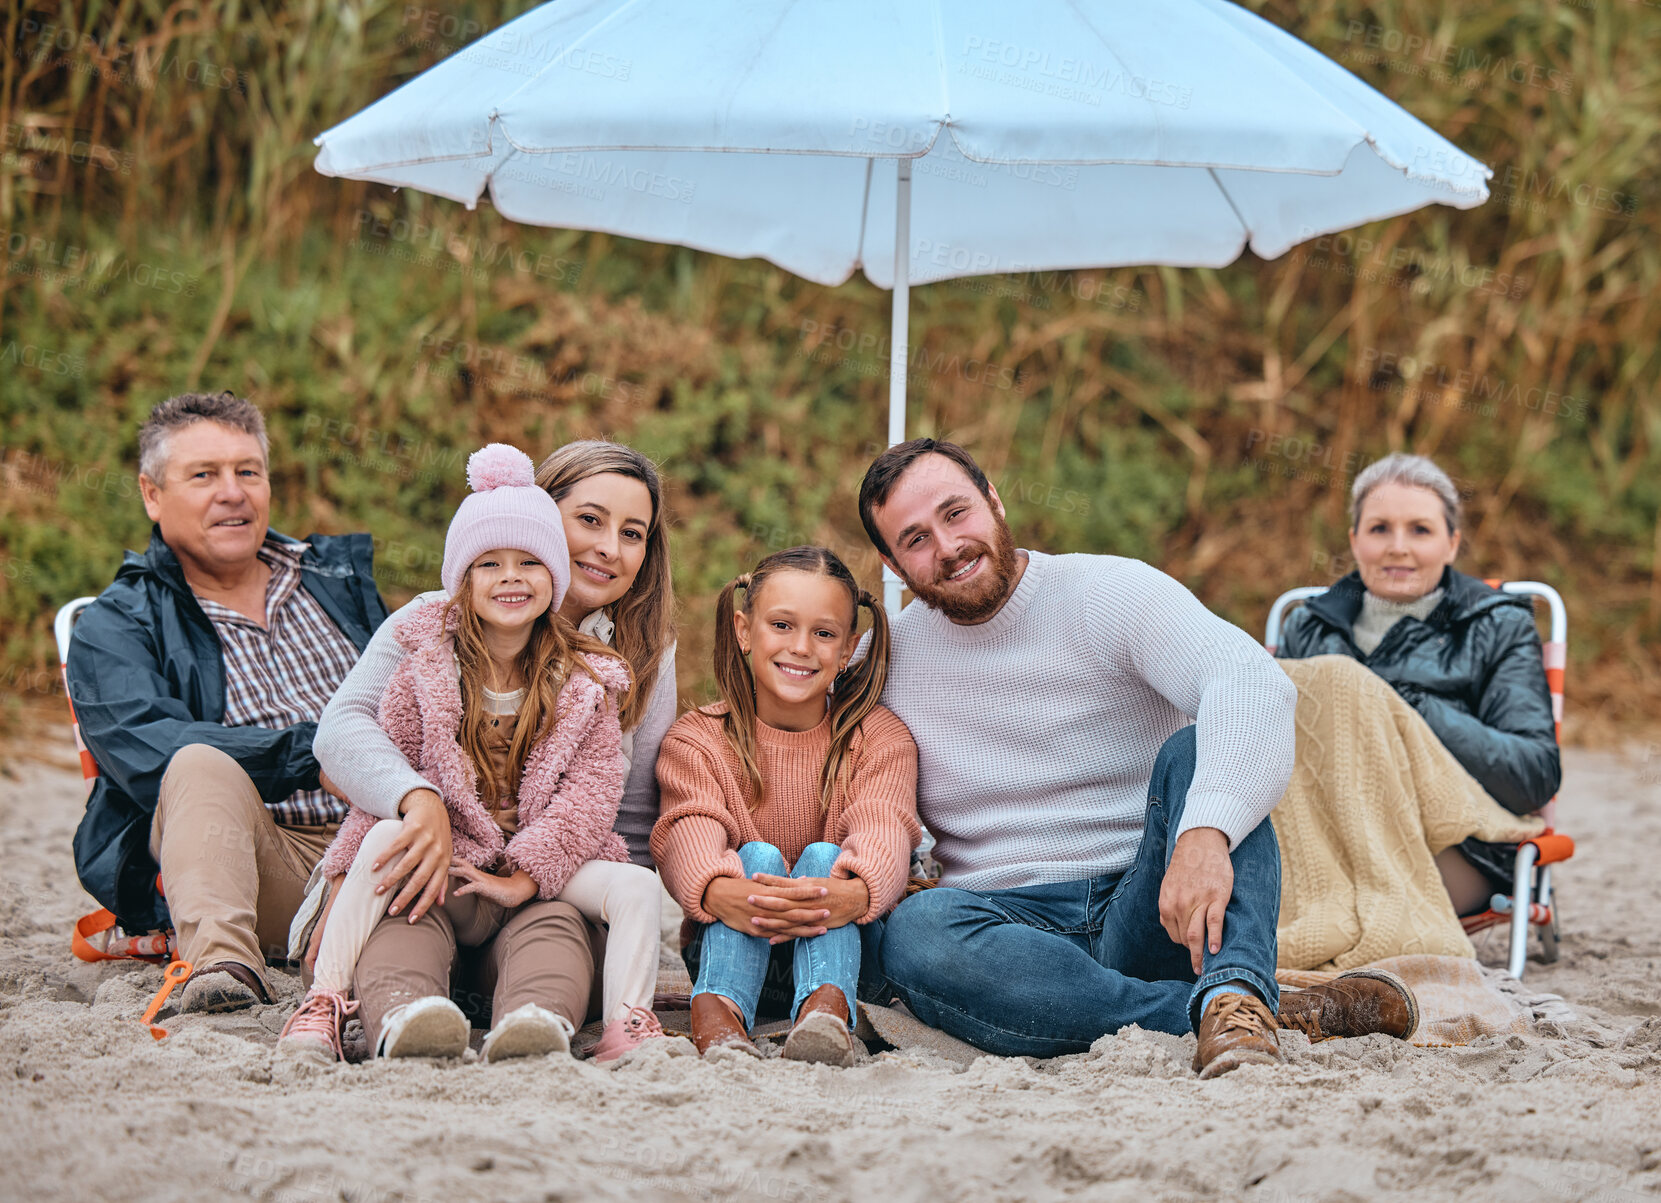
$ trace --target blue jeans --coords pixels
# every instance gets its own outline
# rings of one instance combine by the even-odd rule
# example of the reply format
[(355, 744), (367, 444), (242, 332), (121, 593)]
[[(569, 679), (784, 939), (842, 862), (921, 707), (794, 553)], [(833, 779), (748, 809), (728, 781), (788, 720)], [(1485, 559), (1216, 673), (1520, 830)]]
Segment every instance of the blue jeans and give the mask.
[(1195, 768), (1195, 737), (1192, 725), (1168, 738), (1157, 757), (1150, 785), (1143, 840), (1131, 867), (1122, 874), (991, 892), (938, 887), (907, 898), (888, 918), (880, 947), (881, 969), (893, 989), (921, 1020), (995, 1054), (1045, 1057), (1086, 1050), (1096, 1038), (1129, 1025), (1181, 1035), (1197, 1026), (1200, 998), (1211, 988), (1229, 981), (1242, 983), (1278, 1010), (1275, 976), (1281, 862), (1272, 825), (1265, 819), (1230, 854), (1235, 879), (1219, 953), (1203, 952), (1203, 971), (1196, 979), (1187, 947), (1174, 943), (1159, 922), (1158, 897)]
[[(746, 1028), (754, 1028), (759, 1013), (777, 1018), (781, 1010), (793, 1021), (802, 1002), (821, 986), (836, 985), (846, 997), (851, 1024), (858, 1017), (855, 1005), (862, 961), (862, 942), (871, 942), (870, 964), (876, 964), (875, 945), (881, 934), (869, 925), (846, 924), (816, 937), (799, 938), (774, 946), (764, 936), (750, 936), (719, 923), (702, 925), (685, 951), (685, 960), (695, 980), (693, 994), (713, 993), (732, 1000), (741, 1010)], [(787, 872), (782, 852), (768, 843), (758, 841), (745, 844), (737, 852), (747, 875), (759, 872), (783, 876)], [(837, 845), (821, 842), (809, 845), (789, 872), (790, 877), (827, 877), (840, 851)]]

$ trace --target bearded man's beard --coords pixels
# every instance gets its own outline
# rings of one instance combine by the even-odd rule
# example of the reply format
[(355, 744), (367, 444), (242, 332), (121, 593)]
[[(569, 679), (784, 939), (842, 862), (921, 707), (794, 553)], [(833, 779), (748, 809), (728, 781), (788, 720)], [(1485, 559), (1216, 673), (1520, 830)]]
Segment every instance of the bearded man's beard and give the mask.
[[(980, 623), (992, 616), (1008, 597), (1017, 569), (1016, 551), (1011, 530), (1006, 520), (994, 512), (995, 532), (993, 546), (978, 543), (964, 547), (957, 558), (926, 583), (904, 577), (906, 584), (924, 604), (939, 611), (953, 622), (964, 624)], [(974, 560), (978, 555), (986, 557), (982, 567), (970, 580), (960, 584), (947, 581), (946, 577)]]

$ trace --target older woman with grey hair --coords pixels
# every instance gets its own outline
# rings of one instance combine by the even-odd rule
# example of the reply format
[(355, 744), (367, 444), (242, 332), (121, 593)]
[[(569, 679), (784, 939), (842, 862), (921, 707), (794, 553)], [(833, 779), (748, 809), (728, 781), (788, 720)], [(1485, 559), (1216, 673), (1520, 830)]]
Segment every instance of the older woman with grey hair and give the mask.
[[(1451, 567), (1461, 547), (1460, 498), (1447, 474), (1427, 457), (1397, 453), (1375, 462), (1357, 476), (1352, 491), (1350, 543), (1357, 568), (1289, 617), (1276, 655), (1289, 660), (1329, 655), (1352, 657), (1389, 684), (1421, 717), (1449, 753), (1490, 796), (1514, 816), (1529, 815), (1543, 807), (1556, 792), (1562, 775), (1552, 709), (1531, 602), (1502, 593)], [(1509, 892), (1513, 847), (1469, 838), (1436, 853), (1436, 864), (1458, 915), (1482, 911), (1493, 891)]]

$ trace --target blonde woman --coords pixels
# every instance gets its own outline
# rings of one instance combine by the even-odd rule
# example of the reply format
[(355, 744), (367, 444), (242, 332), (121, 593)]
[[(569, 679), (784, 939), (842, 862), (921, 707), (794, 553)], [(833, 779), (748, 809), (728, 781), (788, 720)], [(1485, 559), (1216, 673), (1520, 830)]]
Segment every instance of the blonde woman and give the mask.
[[(1530, 816), (1546, 805), (1560, 785), (1561, 767), (1552, 708), (1531, 602), (1494, 589), (1452, 567), (1461, 547), (1461, 509), (1458, 494), (1446, 473), (1426, 457), (1395, 453), (1376, 462), (1359, 474), (1352, 488), (1350, 544), (1357, 568), (1289, 617), (1276, 655), (1294, 661), (1328, 654), (1352, 658), (1389, 685), (1422, 718), (1439, 741), (1488, 796), (1515, 816)], [(1468, 838), (1435, 852), (1435, 862), (1457, 915), (1483, 911), (1493, 893), (1510, 891), (1514, 846)]]

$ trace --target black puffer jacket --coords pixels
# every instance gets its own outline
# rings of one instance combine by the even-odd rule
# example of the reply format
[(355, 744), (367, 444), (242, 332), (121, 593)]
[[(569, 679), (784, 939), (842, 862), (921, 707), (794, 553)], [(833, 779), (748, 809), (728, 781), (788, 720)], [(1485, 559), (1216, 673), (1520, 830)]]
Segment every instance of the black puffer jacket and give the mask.
[(1528, 814), (1547, 804), (1559, 787), (1561, 770), (1550, 696), (1530, 599), (1507, 595), (1448, 567), (1442, 576), (1443, 599), (1424, 621), (1407, 616), (1394, 624), (1370, 656), (1363, 655), (1353, 641), (1353, 625), (1361, 609), (1364, 587), (1354, 571), (1288, 617), (1276, 655), (1291, 660), (1332, 653), (1356, 658), (1391, 684), (1422, 716), (1452, 754), (1495, 800), (1517, 815)]
[[(154, 888), (157, 869), (147, 847), (161, 779), (173, 754), (186, 744), (205, 743), (226, 752), (244, 768), (268, 804), (319, 785), (319, 766), (312, 753), (314, 721), (279, 729), (223, 726), (225, 687), (222, 651), (215, 629), (188, 586), (175, 555), (155, 529), (145, 555), (128, 552), (114, 582), (78, 617), (67, 662), (68, 687), (81, 734), (100, 770), (74, 841), (75, 866), (82, 885), (131, 932), (167, 927), (167, 907)], [(360, 652), (388, 613), (372, 578), (372, 540), (368, 534), (309, 536), (300, 563), (302, 585)]]

